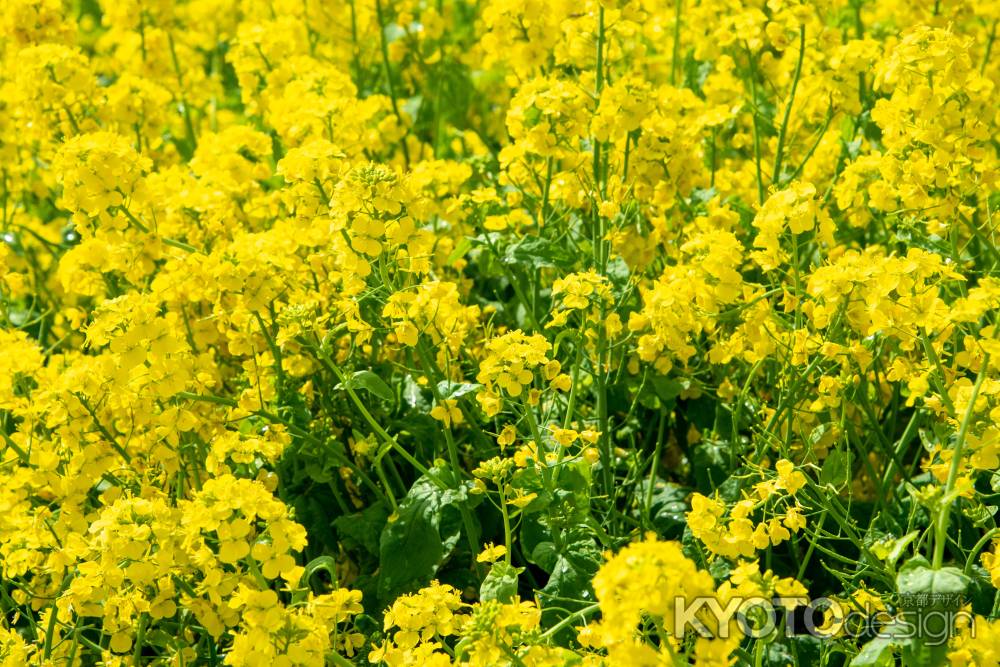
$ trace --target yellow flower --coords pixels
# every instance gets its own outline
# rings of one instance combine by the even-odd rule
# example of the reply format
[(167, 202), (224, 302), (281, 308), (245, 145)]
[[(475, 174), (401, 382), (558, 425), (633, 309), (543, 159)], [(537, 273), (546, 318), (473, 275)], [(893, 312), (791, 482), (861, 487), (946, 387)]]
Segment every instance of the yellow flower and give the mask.
[(800, 471), (796, 470), (793, 463), (785, 459), (781, 459), (775, 464), (775, 468), (778, 475), (779, 484), (791, 495), (795, 495), (806, 483), (806, 476)]
[(504, 557), (507, 552), (507, 548), (503, 545), (495, 546), (492, 542), (487, 544), (481, 553), (477, 557), (477, 562), (484, 563), (492, 563)]

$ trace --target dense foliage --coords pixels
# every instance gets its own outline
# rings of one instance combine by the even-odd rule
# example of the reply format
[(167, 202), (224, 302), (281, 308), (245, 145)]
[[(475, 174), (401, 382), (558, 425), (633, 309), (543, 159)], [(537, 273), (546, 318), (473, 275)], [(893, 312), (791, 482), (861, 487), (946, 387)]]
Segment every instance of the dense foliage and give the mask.
[[(1000, 57), (993, 57), (1000, 2), (861, 0), (5, 0), (0, 5), (0, 612), (0, 665), (654, 665), (1000, 665), (1000, 533), (995, 516), (1000, 492), (1000, 282), (998, 152)], [(778, 597), (798, 601), (721, 616), (711, 610)], [(934, 617), (936, 625), (907, 633), (906, 622)]]

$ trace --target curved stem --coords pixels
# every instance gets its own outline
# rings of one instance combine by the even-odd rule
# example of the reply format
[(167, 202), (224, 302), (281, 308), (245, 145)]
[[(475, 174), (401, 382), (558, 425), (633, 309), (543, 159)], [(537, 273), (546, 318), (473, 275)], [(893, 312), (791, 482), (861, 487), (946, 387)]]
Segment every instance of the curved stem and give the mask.
[(976, 558), (992, 537), (993, 538), (1000, 530), (1000, 528), (993, 528), (985, 533), (969, 553), (964, 570), (966, 575), (971, 575), (971, 570)]

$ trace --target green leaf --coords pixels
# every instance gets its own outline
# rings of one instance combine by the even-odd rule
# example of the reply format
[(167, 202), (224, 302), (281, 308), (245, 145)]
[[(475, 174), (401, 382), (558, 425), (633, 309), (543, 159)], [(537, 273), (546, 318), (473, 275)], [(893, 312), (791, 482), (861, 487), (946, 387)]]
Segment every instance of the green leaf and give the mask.
[(299, 582), (299, 590), (293, 593), (292, 597), (294, 602), (301, 602), (306, 600), (311, 589), (311, 579), (318, 571), (326, 571), (329, 575), (334, 588), (339, 588), (339, 579), (336, 568), (336, 562), (330, 555), (324, 555), (313, 559), (305, 566)]
[(403, 379), (402, 388), (402, 396), (407, 406), (419, 412), (428, 412), (431, 406), (424, 396), (422, 387), (416, 381), (411, 374), (407, 374)]
[(964, 601), (964, 595), (972, 580), (956, 567), (932, 568), (926, 558), (918, 556), (906, 562), (900, 569), (895, 580), (899, 597), (900, 617), (916, 630), (908, 645), (904, 646), (902, 657), (904, 665), (918, 667), (934, 667), (945, 662), (948, 646), (948, 640), (952, 631), (953, 614), (960, 609)]
[(994, 472), (990, 480), (990, 486), (992, 490), (996, 493), (1000, 493), (1000, 472)]
[(167, 648), (175, 646), (177, 639), (175, 636), (160, 629), (155, 629), (146, 633), (144, 639), (144, 644), (161, 648)]
[(651, 384), (654, 391), (657, 396), (666, 403), (672, 404), (681, 393), (690, 386), (690, 381), (686, 379), (672, 378), (658, 375), (651, 378)]
[(381, 377), (369, 370), (356, 371), (348, 380), (346, 384), (353, 389), (363, 389), (384, 400), (391, 401), (394, 397), (392, 390)]
[(830, 485), (837, 488), (847, 483), (850, 477), (851, 463), (851, 457), (849, 452), (845, 450), (832, 450), (828, 455), (822, 465), (819, 478), (821, 485)]
[(866, 644), (850, 663), (850, 667), (887, 667), (894, 664), (893, 653), (894, 642), (889, 638), (885, 637), (876, 637)]
[[(905, 600), (901, 600), (905, 608), (922, 608), (932, 605), (938, 605), (944, 602), (943, 597), (951, 597), (960, 598), (968, 588), (970, 580), (962, 571), (954, 567), (945, 567), (934, 570), (925, 558), (918, 556), (909, 560), (901, 567), (896, 580), (898, 592), (902, 598), (913, 596), (908, 605)], [(929, 603), (920, 603), (923, 593), (938, 597), (928, 598)]]
[[(427, 584), (452, 552), (461, 534), (461, 523), (458, 505), (468, 501), (467, 482), (458, 487), (441, 489), (426, 476), (421, 476), (414, 484), (399, 506), (396, 515), (390, 518), (381, 535), (378, 592), (381, 602), (387, 604), (400, 595)], [(441, 479), (448, 480), (452, 474), (446, 469), (436, 468), (432, 471)]]
[(448, 399), (456, 399), (473, 392), (477, 391), (483, 385), (470, 383), (457, 383), (446, 381), (442, 381), (437, 384), (437, 389), (443, 398)]
[(912, 628), (902, 621), (894, 620), (879, 629), (877, 636), (868, 642), (850, 663), (850, 667), (887, 667), (895, 664), (894, 649), (899, 648), (907, 649), (912, 643)]
[(350, 548), (360, 548), (372, 556), (379, 556), (381, 535), (389, 517), (389, 512), (382, 503), (376, 503), (356, 513), (339, 517), (332, 522), (341, 545)]
[[(669, 539), (678, 539), (682, 535), (686, 522), (687, 505), (685, 499), (690, 491), (673, 483), (666, 482), (658, 478), (654, 483), (650, 507), (650, 517), (659, 535)], [(638, 497), (644, 501), (648, 492), (649, 480), (644, 480), (638, 487)]]
[(472, 248), (472, 242), (468, 237), (464, 237), (455, 247), (446, 260), (446, 264), (448, 265), (452, 264), (467, 253)]
[(557, 553), (549, 580), (540, 592), (540, 595), (584, 601), (593, 599), (591, 582), (602, 562), (602, 554), (590, 530), (580, 527), (566, 532), (564, 547)]
[(920, 532), (915, 530), (895, 540), (891, 549), (885, 560), (890, 566), (894, 567), (905, 550), (919, 536)]
[[(404, 38), (407, 34), (406, 30), (401, 26), (395, 23), (388, 23), (383, 28), (383, 32), (387, 43), (391, 43), (399, 39)], [(415, 118), (415, 113), (411, 115)]]
[(509, 603), (517, 592), (518, 576), (524, 568), (516, 568), (502, 560), (492, 565), (490, 572), (482, 583), (480, 589), (480, 601), (496, 600), (502, 603)]
[(547, 572), (552, 571), (555, 567), (558, 556), (555, 544), (550, 541), (543, 541), (536, 544), (532, 550), (529, 557), (529, 561), (537, 565)]
[(305, 567), (300, 582), (301, 587), (308, 585), (311, 578), (316, 572), (322, 571), (326, 571), (330, 576), (334, 586), (338, 586), (338, 576), (336, 570), (336, 562), (331, 556), (325, 555), (312, 559)]
[(694, 473), (698, 489), (702, 493), (713, 493), (728, 476), (728, 451), (719, 443), (705, 440), (698, 443), (693, 450)]
[(517, 265), (532, 269), (539, 268), (568, 267), (572, 265), (573, 260), (563, 245), (558, 245), (544, 238), (528, 235), (518, 242), (507, 247), (502, 258), (503, 263), (511, 265)]

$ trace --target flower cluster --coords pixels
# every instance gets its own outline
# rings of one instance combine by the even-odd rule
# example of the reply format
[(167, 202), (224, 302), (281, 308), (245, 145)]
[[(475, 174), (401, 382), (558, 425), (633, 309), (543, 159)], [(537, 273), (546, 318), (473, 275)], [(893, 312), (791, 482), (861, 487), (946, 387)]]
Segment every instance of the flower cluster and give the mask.
[[(276, 665), (530, 665), (997, 664), (1000, 573), (996, 501), (1000, 483), (1000, 214), (998, 2), (635, 0), (7, 0), (0, 4), (0, 571), (0, 665)], [(817, 599), (873, 610), (896, 631), (914, 614), (948, 620), (933, 637), (859, 633), (824, 614), (825, 642), (801, 635), (794, 608), (757, 633), (741, 600)]]

